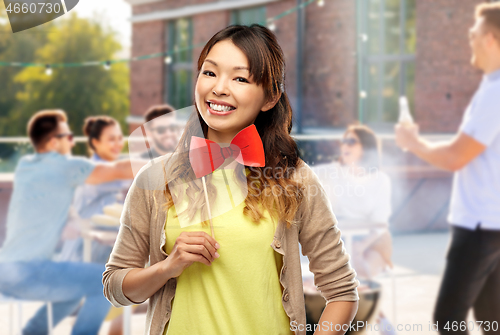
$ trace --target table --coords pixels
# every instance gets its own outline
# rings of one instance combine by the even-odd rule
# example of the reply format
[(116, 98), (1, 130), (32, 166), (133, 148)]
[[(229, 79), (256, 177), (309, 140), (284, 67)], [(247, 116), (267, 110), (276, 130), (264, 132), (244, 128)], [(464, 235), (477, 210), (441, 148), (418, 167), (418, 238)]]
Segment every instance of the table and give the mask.
[(92, 250), (91, 245), (94, 240), (99, 242), (105, 244), (113, 246), (116, 240), (119, 231), (111, 230), (104, 230), (96, 228), (91, 228), (82, 232), (84, 242), (83, 251), (83, 262), (91, 262), (92, 253), (91, 255)]
[(388, 223), (378, 222), (372, 222), (359, 220), (343, 220), (339, 219), (338, 227), (341, 232), (341, 236), (345, 243), (346, 250), (349, 255), (352, 255), (353, 237), (358, 236), (368, 235), (372, 229), (379, 229), (383, 228), (388, 229)]
[[(372, 229), (388, 229), (388, 223), (351, 220), (345, 220), (339, 219), (338, 228), (340, 229), (342, 238), (343, 238), (346, 244), (346, 250), (352, 259), (353, 236), (359, 236), (368, 235)], [(392, 300), (393, 318), (393, 322), (396, 322), (397, 318), (396, 309), (396, 284), (393, 270), (390, 272), (392, 283)]]

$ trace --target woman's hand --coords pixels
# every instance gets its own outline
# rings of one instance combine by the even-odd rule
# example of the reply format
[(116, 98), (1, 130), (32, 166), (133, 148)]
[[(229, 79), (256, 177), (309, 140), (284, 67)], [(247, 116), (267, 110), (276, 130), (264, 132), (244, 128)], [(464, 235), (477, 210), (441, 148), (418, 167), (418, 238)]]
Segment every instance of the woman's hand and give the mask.
[(194, 262), (200, 262), (209, 266), (219, 255), (216, 250), (220, 247), (213, 237), (204, 232), (198, 231), (200, 232), (182, 232), (177, 238), (170, 254), (164, 261), (165, 270), (170, 278), (177, 277), (188, 267)]
[(221, 246), (209, 235), (202, 231), (198, 232), (182, 232), (177, 239), (168, 257), (164, 260), (146, 268), (137, 268), (130, 270), (123, 280), (123, 293), (128, 299), (137, 304), (143, 302), (149, 298), (162, 287), (172, 278), (177, 277), (189, 266), (196, 261), (209, 265), (220, 255), (215, 251)]

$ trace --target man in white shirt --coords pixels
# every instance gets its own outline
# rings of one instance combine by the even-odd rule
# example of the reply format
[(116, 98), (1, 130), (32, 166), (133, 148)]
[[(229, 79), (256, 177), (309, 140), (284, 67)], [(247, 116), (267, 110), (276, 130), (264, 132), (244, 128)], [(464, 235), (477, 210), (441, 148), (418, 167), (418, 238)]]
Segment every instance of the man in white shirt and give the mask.
[(476, 22), (469, 32), (470, 46), (473, 54), (471, 64), (484, 72), (483, 79), (464, 115), (457, 135), (451, 141), (442, 143), (430, 143), (418, 136), (418, 126), (395, 126), (396, 142), (401, 148), (405, 148), (432, 165), (455, 172), (448, 220), (452, 229), (452, 242), (448, 250), (446, 267), (434, 313), (434, 322), (438, 322), (439, 334), (469, 334), (466, 322), (468, 311), (473, 308), (476, 321), (475, 330), (482, 324), (482, 328), (490, 334), (500, 334), (500, 253), (500, 3), (480, 4), (476, 8)]

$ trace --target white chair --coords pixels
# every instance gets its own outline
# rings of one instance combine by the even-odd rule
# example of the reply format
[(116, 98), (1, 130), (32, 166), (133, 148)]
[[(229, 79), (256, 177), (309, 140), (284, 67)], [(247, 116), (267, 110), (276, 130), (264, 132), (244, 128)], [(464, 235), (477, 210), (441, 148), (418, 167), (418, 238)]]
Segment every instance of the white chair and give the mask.
[[(23, 321), (22, 304), (30, 301), (26, 300), (22, 300), (13, 298), (0, 294), (0, 304), (9, 304), (9, 311), (8, 315), (9, 321), (9, 335), (21, 335), (22, 333)], [(52, 302), (46, 302), (47, 308), (48, 334), (53, 335), (53, 319)], [(14, 329), (14, 311), (16, 304), (18, 309), (17, 318), (17, 329), (15, 333)]]
[[(397, 310), (396, 305), (397, 301), (396, 296), (396, 279), (394, 271), (394, 268), (391, 267), (387, 260), (384, 260), (384, 264), (381, 268), (379, 273), (374, 276), (370, 276), (370, 278), (366, 278), (364, 279), (375, 280), (380, 276), (387, 275), (391, 278), (392, 304), (392, 318), (393, 318), (392, 322), (396, 324), (397, 322), (397, 313), (396, 315)], [(346, 250), (352, 255), (353, 250), (352, 245), (353, 247), (353, 240), (350, 236), (350, 232), (348, 229), (347, 239), (346, 237), (347, 243)], [(358, 235), (367, 235), (368, 233), (366, 230), (364, 233), (361, 231), (356, 233)], [(368, 240), (365, 243), (371, 244), (373, 240), (378, 238), (375, 234), (372, 241)], [(392, 237), (389, 232), (390, 242), (392, 246)]]
[(392, 320), (393, 324), (397, 324), (397, 310), (396, 303), (397, 305), (396, 292), (396, 277), (394, 272), (394, 268), (389, 267), (391, 266), (386, 266), (382, 272), (374, 278), (380, 277), (379, 276), (387, 274), (391, 279), (391, 287), (392, 295), (391, 293), (392, 299)]

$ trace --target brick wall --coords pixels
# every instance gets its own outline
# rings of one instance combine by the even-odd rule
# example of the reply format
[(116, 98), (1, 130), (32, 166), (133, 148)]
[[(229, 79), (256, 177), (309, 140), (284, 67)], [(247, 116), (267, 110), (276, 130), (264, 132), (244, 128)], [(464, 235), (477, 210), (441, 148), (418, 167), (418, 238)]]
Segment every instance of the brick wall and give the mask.
[[(163, 103), (163, 97), (164, 79), (163, 75), (164, 61), (162, 57), (138, 61), (131, 63), (131, 69), (130, 73), (131, 87), (130, 99), (132, 115), (142, 115), (151, 105)], [(154, 21), (155, 22), (134, 23), (132, 35), (132, 57), (146, 55), (165, 51), (165, 23), (162, 21)]]
[[(303, 120), (305, 126), (343, 126), (353, 120), (356, 108), (356, 59), (354, 55), (356, 50), (355, 21), (356, 8), (354, 1), (336, 0), (328, 0), (322, 8), (313, 3), (306, 8), (304, 51)], [(163, 58), (131, 63), (131, 115), (142, 115), (150, 105), (162, 102), (165, 89)], [(296, 108), (297, 94), (297, 71), (296, 67), (297, 55), (297, 14), (293, 13), (276, 21), (275, 33), (283, 50), (287, 66), (286, 73), (286, 89), (293, 107)], [(166, 24), (162, 21), (133, 24), (133, 37), (132, 52), (133, 56), (145, 55), (166, 50)], [(206, 41), (218, 31), (230, 23), (230, 10), (193, 16), (193, 45)], [(133, 7), (133, 14), (149, 13), (153, 11), (164, 10), (212, 1), (195, 1), (181, 0), (176, 2), (168, 1), (156, 2)], [(296, 6), (296, 0), (285, 0), (267, 4), (267, 16), (272, 17)], [(202, 48), (195, 48), (193, 52), (193, 72), (196, 76), (196, 63)]]
[[(482, 74), (470, 65), (470, 53), (467, 36), (468, 29), (473, 23), (474, 6), (482, 1), (475, 0), (418, 0), (417, 5), (417, 41), (415, 91), (415, 116), (423, 132), (456, 132), (464, 111), (479, 83)], [(306, 7), (303, 80), (304, 84), (303, 125), (308, 126), (327, 126), (342, 127), (356, 119), (357, 102), (356, 75), (356, 12), (355, 1), (328, 0), (322, 8), (314, 4)], [(131, 114), (141, 116), (150, 105), (163, 102), (164, 82), (164, 66), (162, 57), (150, 60), (132, 63), (131, 80)], [(297, 40), (296, 12), (277, 20), (275, 33), (284, 52), (287, 65), (286, 76), (286, 89), (292, 105), (296, 109), (297, 94), (296, 51)], [(132, 54), (137, 56), (166, 50), (165, 21), (134, 23)], [(229, 23), (230, 11), (223, 11), (193, 16), (193, 45), (205, 41)], [(171, 9), (195, 4), (213, 2), (209, 0), (180, 0), (156, 2), (133, 7), (134, 14)], [(271, 17), (297, 5), (295, 0), (283, 0), (267, 4), (267, 16)], [(201, 48), (193, 50), (194, 75), (196, 75), (196, 64)]]
[(472, 0), (418, 0), (417, 5), (417, 37), (415, 107), (416, 120), (420, 125), (422, 131), (435, 132), (455, 132), (459, 126), (463, 113), (479, 84), (481, 77), (480, 72), (470, 65), (470, 58), (471, 54), (468, 43), (468, 28), (474, 24), (474, 6), (482, 1)]
[(322, 7), (312, 4), (306, 8), (306, 27), (304, 53), (305, 64), (304, 73), (304, 109), (303, 122), (304, 126), (328, 126), (343, 127), (355, 119), (357, 106), (356, 81), (356, 1), (330, 0)]

